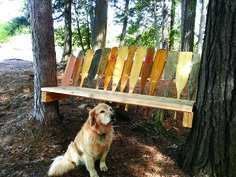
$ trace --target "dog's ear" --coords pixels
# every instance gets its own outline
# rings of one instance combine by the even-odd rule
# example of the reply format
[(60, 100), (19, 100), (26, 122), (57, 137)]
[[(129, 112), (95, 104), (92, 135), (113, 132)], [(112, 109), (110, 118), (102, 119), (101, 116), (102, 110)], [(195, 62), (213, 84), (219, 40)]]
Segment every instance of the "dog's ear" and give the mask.
[(89, 114), (90, 122), (90, 126), (94, 126), (96, 123), (96, 117), (95, 119), (96, 114), (95, 109), (92, 109)]

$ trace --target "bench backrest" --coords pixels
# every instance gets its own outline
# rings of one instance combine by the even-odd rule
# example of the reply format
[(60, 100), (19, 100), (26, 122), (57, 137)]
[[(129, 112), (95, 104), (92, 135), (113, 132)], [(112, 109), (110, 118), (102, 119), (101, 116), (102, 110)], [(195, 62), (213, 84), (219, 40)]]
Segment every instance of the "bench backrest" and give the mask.
[[(141, 85), (139, 93), (142, 93), (148, 77), (150, 80), (150, 88), (149, 95), (153, 95), (155, 89), (158, 82), (164, 71), (164, 96), (168, 97), (175, 78), (177, 93), (177, 98), (179, 98), (188, 81), (188, 99), (192, 100), (194, 91), (196, 90), (198, 75), (200, 64), (200, 55), (189, 52), (184, 52), (168, 51), (161, 49), (155, 53), (154, 48), (138, 47), (131, 45), (128, 50), (128, 46), (122, 46), (118, 49), (117, 47), (101, 49), (94, 52), (93, 50), (87, 50), (85, 55), (81, 51), (77, 58), (73, 55), (71, 55), (70, 60), (67, 65), (64, 76), (61, 83), (62, 86), (67, 86), (71, 84), (75, 87), (80, 76), (81, 78), (80, 86), (90, 87), (96, 83), (96, 88), (99, 88), (103, 74), (106, 74), (103, 90), (107, 90), (108, 85), (112, 77), (112, 91), (116, 91), (119, 84), (120, 86), (120, 91), (123, 92), (127, 84), (129, 89), (129, 93), (133, 93), (135, 86), (140, 76), (141, 78)], [(94, 82), (97, 73), (97, 82), (95, 83)], [(83, 82), (87, 76), (86, 83)], [(129, 77), (129, 84), (127, 83)]]

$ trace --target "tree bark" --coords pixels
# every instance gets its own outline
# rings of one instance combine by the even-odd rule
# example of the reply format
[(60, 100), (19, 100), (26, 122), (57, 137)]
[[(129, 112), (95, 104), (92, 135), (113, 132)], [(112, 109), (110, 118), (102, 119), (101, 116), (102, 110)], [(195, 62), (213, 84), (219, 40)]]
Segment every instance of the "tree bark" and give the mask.
[(160, 48), (159, 35), (159, 28), (157, 22), (157, 0), (155, 0), (153, 1), (154, 11), (154, 21), (155, 25), (154, 23), (155, 28), (155, 32), (156, 46), (156, 48), (157, 52)]
[(79, 20), (78, 16), (78, 12), (75, 3), (74, 5), (74, 9), (76, 17), (77, 29), (80, 41), (81, 46), (83, 51), (85, 52), (84, 45), (83, 46), (83, 41), (80, 29)]
[(198, 54), (202, 54), (202, 47), (203, 45), (204, 31), (205, 33), (204, 29), (206, 21), (207, 8), (208, 0), (202, 0), (201, 16), (200, 20), (199, 33), (197, 45), (196, 49), (196, 53)]
[(176, 4), (176, 0), (172, 0), (171, 11), (171, 16), (170, 29), (170, 33), (169, 37), (170, 35), (169, 46), (169, 50), (173, 50), (174, 48), (174, 36), (175, 34), (174, 29), (175, 15)]
[(126, 34), (127, 26), (129, 11), (129, 0), (126, 0), (125, 8), (124, 17), (123, 23), (123, 27), (120, 39), (120, 45), (119, 43), (120, 46), (124, 45), (124, 41)]
[(194, 41), (194, 31), (195, 25), (196, 7), (196, 0), (188, 0), (186, 1), (185, 2), (185, 9), (182, 5), (182, 8), (184, 8), (183, 13), (185, 14), (182, 14), (184, 19), (182, 20), (184, 20), (183, 24), (181, 24), (183, 29), (181, 31), (181, 51), (193, 51)]
[(33, 120), (36, 120), (44, 124), (53, 124), (59, 122), (59, 114), (58, 103), (57, 101), (49, 103), (45, 103), (41, 102), (41, 87), (57, 86), (56, 67), (56, 58), (54, 42), (53, 22), (52, 15), (52, 9), (51, 0), (29, 0), (30, 14), (31, 24), (32, 40), (34, 72), (34, 83), (35, 81), (34, 90), (34, 111), (32, 117)]
[(65, 27), (64, 38), (65, 36), (64, 41), (64, 47), (63, 51), (62, 60), (61, 62), (66, 63), (68, 62), (72, 49), (72, 39), (71, 22), (71, 6), (72, 0), (65, 0), (64, 12), (65, 16), (65, 25), (64, 29)]
[(206, 27), (206, 31), (199, 75), (198, 88), (196, 103), (194, 107), (194, 111), (193, 126), (180, 155), (179, 163), (184, 170), (195, 176), (226, 176), (231, 177), (236, 176), (236, 86), (236, 14), (236, 1), (214, 0), (210, 0), (209, 2)]
[(106, 40), (107, 26), (107, 16), (108, 4), (108, 0), (96, 0), (95, 14), (93, 30), (92, 31), (93, 45), (93, 49), (95, 50), (105, 48), (106, 44)]
[(162, 32), (162, 49), (164, 49), (168, 50), (168, 0), (163, 0), (163, 17)]

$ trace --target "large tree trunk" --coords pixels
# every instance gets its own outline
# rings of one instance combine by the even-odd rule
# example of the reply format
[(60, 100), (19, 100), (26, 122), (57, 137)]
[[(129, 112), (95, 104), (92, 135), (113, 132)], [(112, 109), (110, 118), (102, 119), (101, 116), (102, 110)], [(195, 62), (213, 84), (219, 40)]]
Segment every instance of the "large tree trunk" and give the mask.
[(63, 51), (62, 60), (63, 64), (65, 62), (67, 63), (69, 59), (72, 49), (72, 39), (71, 22), (71, 6), (72, 0), (65, 0), (64, 12), (65, 16), (65, 24), (64, 31), (65, 29), (64, 36), (64, 47)]
[(163, 17), (162, 32), (162, 49), (164, 49), (168, 50), (168, 0), (163, 0)]
[(184, 170), (195, 176), (208, 176), (231, 177), (236, 176), (236, 24), (236, 1), (214, 0), (210, 0), (208, 8), (206, 31), (199, 75), (198, 90), (196, 102), (194, 109), (193, 125), (184, 147), (181, 152), (180, 160), (180, 164)]
[(124, 17), (123, 23), (123, 27), (120, 39), (120, 45), (119, 43), (120, 46), (124, 45), (124, 41), (126, 34), (128, 20), (129, 10), (129, 0), (126, 0), (125, 8)]
[(93, 48), (94, 50), (102, 48), (105, 48), (106, 44), (106, 40), (107, 26), (107, 16), (108, 4), (108, 0), (96, 0), (95, 15), (93, 29), (92, 28)]
[(196, 53), (198, 54), (202, 54), (202, 47), (203, 45), (204, 31), (205, 33), (204, 29), (206, 21), (207, 8), (208, 0), (202, 0), (201, 16), (200, 20), (199, 33), (197, 45), (196, 49)]
[(195, 25), (196, 7), (196, 0), (184, 0), (185, 2), (185, 7), (182, 6), (183, 9), (184, 7), (183, 13), (185, 13), (181, 15), (185, 15), (183, 17), (184, 22), (181, 25), (183, 29), (181, 31), (181, 51), (193, 51), (194, 41), (194, 31)]
[(52, 11), (51, 0), (29, 0), (30, 13), (32, 36), (33, 53), (34, 67), (34, 80), (35, 84), (34, 89), (34, 111), (32, 116), (32, 120), (33, 119), (45, 124), (53, 124), (59, 121), (59, 116), (58, 103), (57, 101), (49, 103), (45, 103), (41, 102), (41, 87), (57, 86), (56, 67), (56, 58), (54, 42), (53, 22), (52, 15)]

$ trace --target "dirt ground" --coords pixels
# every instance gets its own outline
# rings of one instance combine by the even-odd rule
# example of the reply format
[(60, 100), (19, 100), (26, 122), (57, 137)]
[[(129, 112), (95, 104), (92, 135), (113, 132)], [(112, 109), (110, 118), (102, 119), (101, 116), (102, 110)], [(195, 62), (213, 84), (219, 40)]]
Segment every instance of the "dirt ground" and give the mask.
[[(6, 60), (0, 62), (0, 133), (1, 137), (0, 176), (9, 177), (40, 177), (47, 176), (47, 172), (53, 158), (64, 153), (68, 145), (74, 138), (87, 118), (89, 110), (93, 108), (100, 101), (82, 98), (78, 99), (72, 98), (66, 100), (60, 101), (60, 113), (63, 117), (63, 121), (60, 126), (44, 126), (39, 123), (30, 120), (33, 109), (33, 71), (32, 62), (16, 59)], [(98, 163), (95, 165), (99, 175), (105, 177), (125, 177), (144, 176), (157, 177), (161, 176), (188, 177), (177, 165), (175, 161), (171, 158), (169, 149), (176, 147), (176, 145), (163, 139), (159, 136), (138, 125), (133, 121), (117, 118), (117, 122), (114, 125), (115, 134), (113, 143), (107, 157), (108, 172), (100, 172)], [(173, 120), (173, 116), (174, 112), (169, 111), (165, 113), (164, 125), (168, 131), (172, 132), (176, 136), (184, 141), (190, 129), (182, 127), (182, 114), (180, 113), (177, 120)], [(155, 113), (155, 109), (150, 109), (147, 117), (144, 114), (145, 107), (140, 107), (137, 114), (135, 113), (136, 107), (131, 105), (128, 113), (140, 119), (152, 122)], [(89, 173), (84, 166), (80, 166), (63, 176), (68, 177), (89, 177)], [(155, 95), (163, 95), (162, 80), (158, 85)], [(186, 97), (186, 89), (182, 97)], [(176, 93), (173, 91), (170, 93), (174, 96)], [(111, 105), (116, 106), (116, 102)]]

